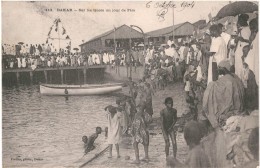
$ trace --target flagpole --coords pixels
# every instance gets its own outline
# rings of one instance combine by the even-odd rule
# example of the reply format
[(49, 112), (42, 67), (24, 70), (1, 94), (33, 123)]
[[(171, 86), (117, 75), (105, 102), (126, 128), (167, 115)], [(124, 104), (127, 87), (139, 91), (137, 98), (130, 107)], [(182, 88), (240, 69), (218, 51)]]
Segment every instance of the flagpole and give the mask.
[[(116, 54), (116, 42), (115, 37), (116, 39), (115, 34), (116, 29), (114, 25), (114, 35), (113, 33), (114, 37), (113, 36), (114, 40), (113, 38), (114, 42), (114, 52), (115, 58), (117, 58)], [(119, 65), (118, 67), (117, 63), (116, 61), (115, 67), (116, 69), (116, 73), (120, 74), (119, 73)], [(117, 62), (119, 60), (116, 59)]]
[(58, 28), (58, 33), (59, 45), (59, 55), (60, 53), (60, 38), (59, 29), (59, 25), (58, 23), (57, 30)]

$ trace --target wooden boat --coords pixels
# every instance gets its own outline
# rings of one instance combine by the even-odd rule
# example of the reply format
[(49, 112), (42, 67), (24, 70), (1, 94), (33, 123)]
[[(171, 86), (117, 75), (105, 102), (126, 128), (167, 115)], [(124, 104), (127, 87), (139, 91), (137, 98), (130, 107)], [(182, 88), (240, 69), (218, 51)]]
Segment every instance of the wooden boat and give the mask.
[(122, 89), (122, 83), (107, 83), (109, 84), (104, 84), (86, 85), (88, 84), (80, 85), (65, 85), (47, 84), (41, 84), (40, 87), (40, 93), (44, 95), (58, 95), (62, 96), (77, 95), (100, 95), (107, 94), (109, 93), (118, 91)]

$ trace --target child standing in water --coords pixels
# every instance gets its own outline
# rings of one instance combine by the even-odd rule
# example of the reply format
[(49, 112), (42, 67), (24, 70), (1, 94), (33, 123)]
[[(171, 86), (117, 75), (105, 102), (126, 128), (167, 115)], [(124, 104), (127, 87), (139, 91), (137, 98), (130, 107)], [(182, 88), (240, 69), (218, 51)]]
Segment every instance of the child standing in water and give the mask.
[(117, 154), (117, 158), (120, 158), (119, 150), (120, 132), (120, 113), (118, 113), (116, 108), (110, 105), (105, 108), (105, 111), (107, 111), (108, 127), (108, 138), (109, 150), (109, 154), (108, 158), (112, 158), (112, 149), (114, 143), (116, 148)]
[(177, 150), (176, 136), (176, 132), (174, 130), (174, 126), (177, 120), (177, 110), (173, 108), (173, 101), (171, 97), (169, 97), (165, 99), (165, 104), (166, 108), (161, 111), (160, 114), (161, 123), (162, 131), (164, 137), (165, 143), (165, 149), (166, 157), (169, 156), (169, 149), (170, 145), (169, 136), (170, 136), (172, 142), (174, 158), (176, 158)]

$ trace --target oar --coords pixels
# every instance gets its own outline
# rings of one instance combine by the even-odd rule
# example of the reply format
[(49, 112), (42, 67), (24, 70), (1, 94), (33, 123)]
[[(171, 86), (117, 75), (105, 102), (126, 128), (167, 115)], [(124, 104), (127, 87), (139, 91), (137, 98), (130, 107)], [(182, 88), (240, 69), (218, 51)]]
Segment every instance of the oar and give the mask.
[(77, 163), (81, 161), (86, 154), (86, 152), (80, 159), (74, 162), (75, 163)]
[(95, 154), (95, 156), (80, 166), (78, 167), (81, 168), (85, 166), (92, 161), (97, 158), (107, 150), (108, 150), (109, 146), (106, 147), (106, 148), (97, 154)]

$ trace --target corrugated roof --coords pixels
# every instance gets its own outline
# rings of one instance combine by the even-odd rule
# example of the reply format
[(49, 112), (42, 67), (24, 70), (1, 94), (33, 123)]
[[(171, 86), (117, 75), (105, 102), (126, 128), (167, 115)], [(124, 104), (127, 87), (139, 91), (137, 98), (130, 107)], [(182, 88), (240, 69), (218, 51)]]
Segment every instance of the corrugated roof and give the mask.
[(92, 38), (86, 42), (82, 44), (78, 45), (80, 46), (85, 44), (91, 41), (93, 41), (107, 35), (113, 32), (115, 30), (113, 29), (111, 30), (110, 30), (106, 32)]
[[(170, 26), (168, 27), (152, 31), (146, 33), (147, 36), (154, 37), (158, 37), (166, 34), (170, 34), (173, 30), (172, 31), (172, 26)], [(174, 25), (174, 30), (178, 29), (179, 27), (184, 26), (182, 25), (189, 23), (187, 24), (192, 24), (188, 22), (183, 22), (185, 23), (179, 23), (181, 24)]]
[[(140, 32), (126, 25), (124, 25), (122, 26), (117, 29), (116, 28), (115, 37), (117, 39), (128, 39), (133, 38), (131, 39), (138, 38), (143, 38), (143, 34)], [(111, 33), (103, 37), (105, 39), (113, 39), (114, 37), (114, 33)]]
[[(115, 34), (116, 38), (116, 39), (120, 39), (133, 38), (143, 38), (143, 34), (138, 31), (124, 24), (125, 25), (119, 26), (121, 27), (116, 28), (116, 33), (115, 31), (116, 35)], [(94, 37), (88, 41), (80, 45), (80, 46), (82, 45), (98, 39), (103, 38), (109, 39), (113, 39), (114, 33), (113, 35), (114, 29), (113, 29), (111, 30), (110, 30), (106, 32)]]
[(114, 32), (114, 29), (113, 29), (111, 30), (110, 30), (97, 36), (96, 36), (89, 40), (90, 41), (92, 41), (100, 38), (104, 36), (108, 35), (113, 32)]
[(205, 27), (207, 25), (206, 20), (198, 20), (198, 21), (193, 23), (194, 26), (201, 29)]

